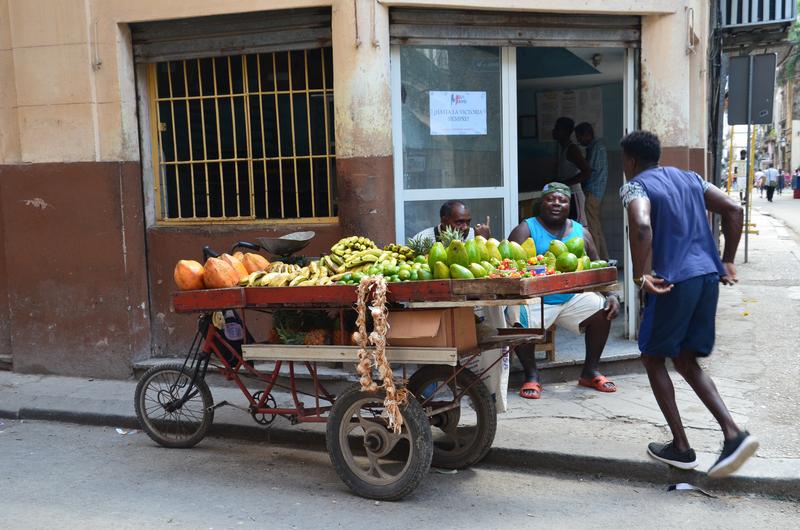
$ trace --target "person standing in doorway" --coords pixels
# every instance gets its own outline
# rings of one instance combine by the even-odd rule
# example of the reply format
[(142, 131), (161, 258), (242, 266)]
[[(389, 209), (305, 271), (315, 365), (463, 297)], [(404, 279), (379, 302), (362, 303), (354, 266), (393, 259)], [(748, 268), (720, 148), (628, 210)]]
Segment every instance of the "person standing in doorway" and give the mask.
[(569, 186), (572, 193), (569, 218), (576, 220), (583, 225), (587, 224), (585, 214), (585, 197), (581, 185), (590, 178), (592, 172), (590, 167), (579, 148), (572, 140), (572, 136), (574, 129), (574, 121), (567, 117), (561, 117), (556, 120), (552, 133), (552, 137), (557, 143), (557, 180)]
[(769, 162), (769, 166), (765, 173), (765, 178), (767, 193), (767, 198), (768, 202), (773, 202), (773, 198), (776, 186), (778, 185), (779, 174), (778, 170), (774, 168), (774, 164)]
[[(639, 349), (656, 400), (674, 437), (670, 443), (649, 443), (648, 452), (653, 458), (681, 469), (692, 469), (698, 465), (695, 452), (689, 444), (676, 402), (674, 387), (666, 367), (666, 359), (671, 358), (676, 370), (686, 381), (719, 423), (724, 436), (723, 451), (707, 473), (712, 477), (724, 477), (736, 471), (758, 449), (759, 441), (735, 423), (712, 380), (696, 360), (711, 354), (715, 338), (715, 322), (720, 283), (731, 285), (737, 282), (737, 272), (733, 262), (743, 228), (743, 208), (723, 192), (693, 172), (659, 165), (661, 150), (658, 136), (646, 131), (635, 131), (621, 140), (624, 173), (627, 181), (620, 190), (621, 199), (628, 213), (633, 280), (648, 297), (639, 333)], [(721, 261), (708, 221), (707, 211), (721, 215), (725, 243)], [(652, 273), (645, 270), (648, 263), (652, 263)]]
[(586, 121), (575, 126), (575, 135), (578, 143), (586, 148), (586, 159), (591, 169), (591, 176), (582, 186), (585, 197), (585, 212), (589, 230), (593, 237), (599, 258), (607, 261), (609, 257), (603, 231), (601, 216), (601, 207), (606, 188), (608, 177), (608, 159), (605, 145), (595, 137), (593, 127)]

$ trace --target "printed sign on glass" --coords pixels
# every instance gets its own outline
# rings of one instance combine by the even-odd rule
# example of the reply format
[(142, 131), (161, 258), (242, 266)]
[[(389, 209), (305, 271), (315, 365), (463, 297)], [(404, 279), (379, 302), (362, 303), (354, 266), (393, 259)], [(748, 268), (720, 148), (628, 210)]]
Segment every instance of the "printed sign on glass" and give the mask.
[(466, 91), (462, 92), (446, 91), (429, 91), (429, 101), (430, 135), (487, 135), (486, 91)]

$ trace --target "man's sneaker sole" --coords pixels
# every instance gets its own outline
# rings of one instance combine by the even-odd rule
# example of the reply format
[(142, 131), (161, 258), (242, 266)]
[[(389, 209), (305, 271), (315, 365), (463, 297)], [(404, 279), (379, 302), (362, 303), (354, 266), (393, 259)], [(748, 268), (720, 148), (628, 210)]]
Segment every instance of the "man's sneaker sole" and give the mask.
[(684, 470), (690, 470), (696, 468), (698, 465), (698, 460), (696, 459), (690, 462), (684, 462), (669, 460), (661, 457), (651, 451), (648, 446), (647, 452), (652, 458), (670, 465), (670, 466), (678, 468)]
[(759, 447), (759, 442), (754, 436), (750, 435), (745, 438), (736, 450), (728, 457), (711, 467), (707, 473), (709, 477), (716, 478), (720, 478), (728, 476), (737, 470), (756, 452)]

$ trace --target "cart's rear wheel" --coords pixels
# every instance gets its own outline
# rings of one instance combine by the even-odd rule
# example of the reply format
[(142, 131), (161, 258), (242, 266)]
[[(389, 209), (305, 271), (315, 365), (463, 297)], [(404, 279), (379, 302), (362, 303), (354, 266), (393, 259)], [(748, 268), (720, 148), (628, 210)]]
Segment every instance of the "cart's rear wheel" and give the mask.
[(466, 388), (466, 393), (461, 399), (458, 407), (433, 415), (430, 420), (434, 445), (433, 466), (451, 469), (462, 469), (474, 464), (483, 459), (490, 449), (494, 439), (497, 423), (495, 403), (485, 385), (468, 369), (463, 369), (453, 381), (436, 391), (437, 388), (451, 378), (454, 372), (452, 367), (437, 365), (426, 365), (413, 374), (408, 383), (407, 388), (421, 403), (431, 397), (425, 408), (430, 407), (434, 410), (454, 403), (457, 395)]
[(212, 423), (214, 414), (212, 397), (209, 388), (203, 379), (196, 379), (187, 393), (192, 377), (191, 369), (178, 362), (162, 364), (151, 368), (140, 379), (135, 392), (135, 406), (136, 414), (142, 428), (154, 441), (163, 446), (173, 448), (188, 448), (194, 446), (204, 438)]
[(347, 486), (360, 496), (381, 500), (398, 500), (413, 491), (430, 469), (432, 454), (432, 445), (430, 425), (419, 403), (411, 399), (401, 407), (403, 426), (400, 434), (395, 434), (387, 428), (387, 419), (383, 417), (385, 396), (384, 392), (370, 393), (356, 388), (348, 390), (337, 398), (332, 408), (327, 425), (327, 449), (336, 472)]

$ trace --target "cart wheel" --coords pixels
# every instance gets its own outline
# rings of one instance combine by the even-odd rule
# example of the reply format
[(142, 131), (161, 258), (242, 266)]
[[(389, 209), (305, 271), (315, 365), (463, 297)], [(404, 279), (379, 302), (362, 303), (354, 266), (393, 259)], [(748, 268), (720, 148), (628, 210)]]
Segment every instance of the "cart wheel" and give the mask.
[(383, 417), (385, 393), (381, 392), (373, 393), (354, 388), (346, 391), (336, 399), (328, 419), (326, 433), (326, 444), (331, 461), (339, 477), (357, 494), (364, 497), (381, 500), (398, 500), (413, 491), (430, 469), (432, 455), (432, 445), (430, 425), (419, 403), (412, 399), (401, 407), (403, 422), (402, 431), (397, 435), (387, 428), (387, 419)]
[(151, 367), (140, 380), (135, 390), (135, 406), (136, 414), (142, 428), (150, 438), (164, 447), (177, 448), (188, 448), (194, 446), (204, 438), (212, 424), (214, 413), (212, 396), (204, 379), (196, 379), (184, 404), (179, 404), (179, 400), (183, 398), (192, 379), (191, 369), (178, 362), (173, 362)]
[[(433, 466), (451, 469), (460, 469), (468, 467), (482, 460), (490, 449), (495, 435), (497, 423), (495, 403), (485, 385), (467, 368), (460, 372), (455, 380), (439, 389), (426, 406), (435, 409), (453, 402), (455, 397), (462, 389), (467, 388), (466, 394), (461, 398), (460, 406), (434, 415), (430, 419), (434, 444)], [(438, 365), (426, 365), (413, 374), (406, 387), (422, 402), (429, 398), (438, 386), (446, 382), (455, 373), (452, 367)]]

